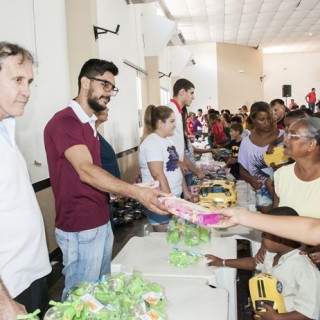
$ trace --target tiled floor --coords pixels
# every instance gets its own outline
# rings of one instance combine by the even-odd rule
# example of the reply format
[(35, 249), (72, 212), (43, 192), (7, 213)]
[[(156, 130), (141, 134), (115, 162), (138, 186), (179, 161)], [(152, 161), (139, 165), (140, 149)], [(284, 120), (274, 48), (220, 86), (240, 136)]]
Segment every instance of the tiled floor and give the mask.
[[(140, 220), (136, 220), (131, 224), (121, 226), (116, 228), (114, 234), (115, 236), (113, 254), (113, 258), (129, 240), (133, 236), (144, 236), (146, 231), (150, 230), (146, 217)], [(250, 276), (247, 272), (238, 272), (237, 286), (238, 298), (238, 320), (250, 320), (254, 318), (251, 315), (251, 309), (248, 305), (248, 288), (247, 283)], [(64, 284), (64, 278), (61, 273), (62, 269), (61, 256), (53, 262), (53, 270), (48, 279), (50, 300), (51, 299), (55, 301), (60, 301), (62, 291)], [(238, 243), (238, 256), (245, 256), (249, 252), (247, 249), (246, 244), (242, 242), (243, 243)]]

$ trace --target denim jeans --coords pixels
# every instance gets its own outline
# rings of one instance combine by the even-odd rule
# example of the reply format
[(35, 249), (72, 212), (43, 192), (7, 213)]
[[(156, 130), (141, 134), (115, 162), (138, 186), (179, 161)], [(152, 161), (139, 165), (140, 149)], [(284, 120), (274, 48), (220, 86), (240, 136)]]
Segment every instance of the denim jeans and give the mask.
[(315, 103), (308, 103), (308, 105), (309, 109), (313, 111), (314, 113), (315, 109)]
[(156, 225), (168, 224), (170, 219), (171, 215), (159, 215), (149, 210), (144, 207), (143, 206), (143, 210), (144, 212), (147, 216), (149, 224), (153, 226)]
[(65, 287), (62, 294), (62, 302), (66, 299), (68, 291), (75, 285), (85, 281), (90, 282), (98, 280), (102, 275), (110, 273), (110, 267), (114, 237), (110, 222), (107, 224), (93, 229), (77, 232), (65, 232), (56, 228), (55, 233), (57, 242), (63, 254), (63, 273), (65, 277)]

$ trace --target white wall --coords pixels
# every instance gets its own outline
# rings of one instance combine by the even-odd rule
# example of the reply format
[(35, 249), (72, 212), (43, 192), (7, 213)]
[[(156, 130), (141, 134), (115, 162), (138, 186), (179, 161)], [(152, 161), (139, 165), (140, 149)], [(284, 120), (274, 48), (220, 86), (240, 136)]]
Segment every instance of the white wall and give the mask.
[(119, 74), (116, 78), (116, 85), (120, 90), (117, 96), (111, 99), (109, 106), (109, 119), (104, 128), (104, 135), (114, 148), (116, 153), (132, 148), (139, 145), (138, 114), (138, 95), (139, 93), (136, 79), (137, 75), (137, 71), (123, 63), (123, 58), (144, 69), (145, 67), (141, 20), (141, 6), (126, 5), (125, 1), (113, 0), (106, 1), (100, 0), (97, 2), (98, 26), (106, 29), (115, 30), (118, 23), (120, 25), (119, 36), (109, 33), (101, 35), (98, 40), (99, 46), (100, 58), (112, 61), (119, 67)]
[(216, 43), (206, 43), (204, 44), (192, 45), (184, 46), (183, 48), (191, 52), (194, 59), (196, 63), (195, 65), (186, 66), (182, 73), (180, 77), (186, 78), (192, 82), (195, 86), (195, 98), (192, 104), (189, 109), (195, 111), (201, 107), (205, 112), (207, 105), (217, 108), (218, 103), (217, 88), (217, 68)]
[[(23, 116), (17, 119), (17, 141), (26, 159), (28, 166), (32, 182), (36, 182), (48, 178), (48, 170), (47, 166), (43, 140), (43, 129), (49, 119), (56, 110), (60, 109), (66, 105), (70, 99), (69, 74), (67, 58), (66, 41), (65, 8), (64, 0), (57, 0), (53, 1), (49, 0), (0, 0), (0, 37), (1, 41), (15, 42), (25, 47), (34, 53), (38, 62), (38, 67), (34, 68), (35, 80), (32, 86), (32, 94)], [(35, 160), (42, 165), (37, 167), (33, 164)]]
[[(318, 100), (320, 97), (320, 53), (319, 53), (274, 54), (266, 54), (263, 56), (264, 66), (264, 73), (266, 76), (263, 81), (264, 83), (264, 95), (265, 101), (269, 102), (273, 99), (277, 98), (281, 98), (286, 102), (286, 98), (282, 98), (282, 85), (287, 84), (292, 86), (292, 98), (294, 98), (298, 105), (306, 104), (304, 97), (309, 92), (312, 87), (315, 87), (318, 92)], [(288, 98), (288, 105), (290, 102), (290, 98)]]

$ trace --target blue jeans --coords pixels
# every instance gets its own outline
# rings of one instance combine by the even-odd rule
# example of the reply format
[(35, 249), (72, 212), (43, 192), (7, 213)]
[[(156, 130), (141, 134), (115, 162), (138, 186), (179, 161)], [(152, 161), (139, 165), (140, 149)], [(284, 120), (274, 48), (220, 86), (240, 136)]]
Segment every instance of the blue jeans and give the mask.
[[(171, 214), (167, 215), (160, 215), (153, 212), (144, 207), (143, 206), (143, 211), (147, 216), (149, 224), (153, 226), (167, 224), (169, 223), (171, 216)], [(181, 197), (181, 193), (180, 195), (174, 195), (179, 198)]]
[(272, 205), (273, 203), (273, 198), (271, 194), (270, 194), (265, 186), (264, 186), (260, 189), (256, 190), (256, 207), (267, 207)]
[(62, 302), (66, 299), (69, 290), (75, 285), (85, 281), (90, 282), (98, 280), (102, 275), (110, 273), (110, 267), (114, 237), (110, 222), (108, 224), (92, 229), (76, 232), (65, 232), (56, 228), (55, 233), (57, 242), (63, 254), (63, 273), (65, 277), (65, 287), (62, 294)]
[(193, 174), (191, 173), (186, 173), (184, 176), (187, 186), (187, 187), (191, 186), (193, 181), (192, 182), (193, 178)]
[(160, 215), (153, 212), (143, 207), (143, 210), (144, 212), (147, 216), (149, 224), (153, 226), (158, 225), (168, 224), (170, 219), (171, 215)]
[(309, 109), (313, 111), (314, 113), (315, 109), (315, 103), (308, 103), (308, 105)]

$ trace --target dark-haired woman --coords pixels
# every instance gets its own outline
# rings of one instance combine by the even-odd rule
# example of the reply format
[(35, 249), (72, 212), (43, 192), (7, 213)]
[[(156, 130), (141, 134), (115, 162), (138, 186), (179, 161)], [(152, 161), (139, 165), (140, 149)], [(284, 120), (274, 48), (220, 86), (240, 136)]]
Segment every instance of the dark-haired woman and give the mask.
[(276, 128), (272, 111), (268, 103), (262, 101), (254, 103), (251, 107), (248, 119), (252, 129), (251, 134), (243, 139), (239, 151), (238, 159), (241, 178), (248, 182), (255, 191), (256, 189), (256, 206), (258, 211), (267, 212), (272, 208), (273, 199), (265, 186), (265, 181), (269, 176), (272, 170), (266, 164), (264, 160), (263, 155), (268, 149), (269, 144), (274, 141), (279, 137), (284, 134), (284, 131)]

